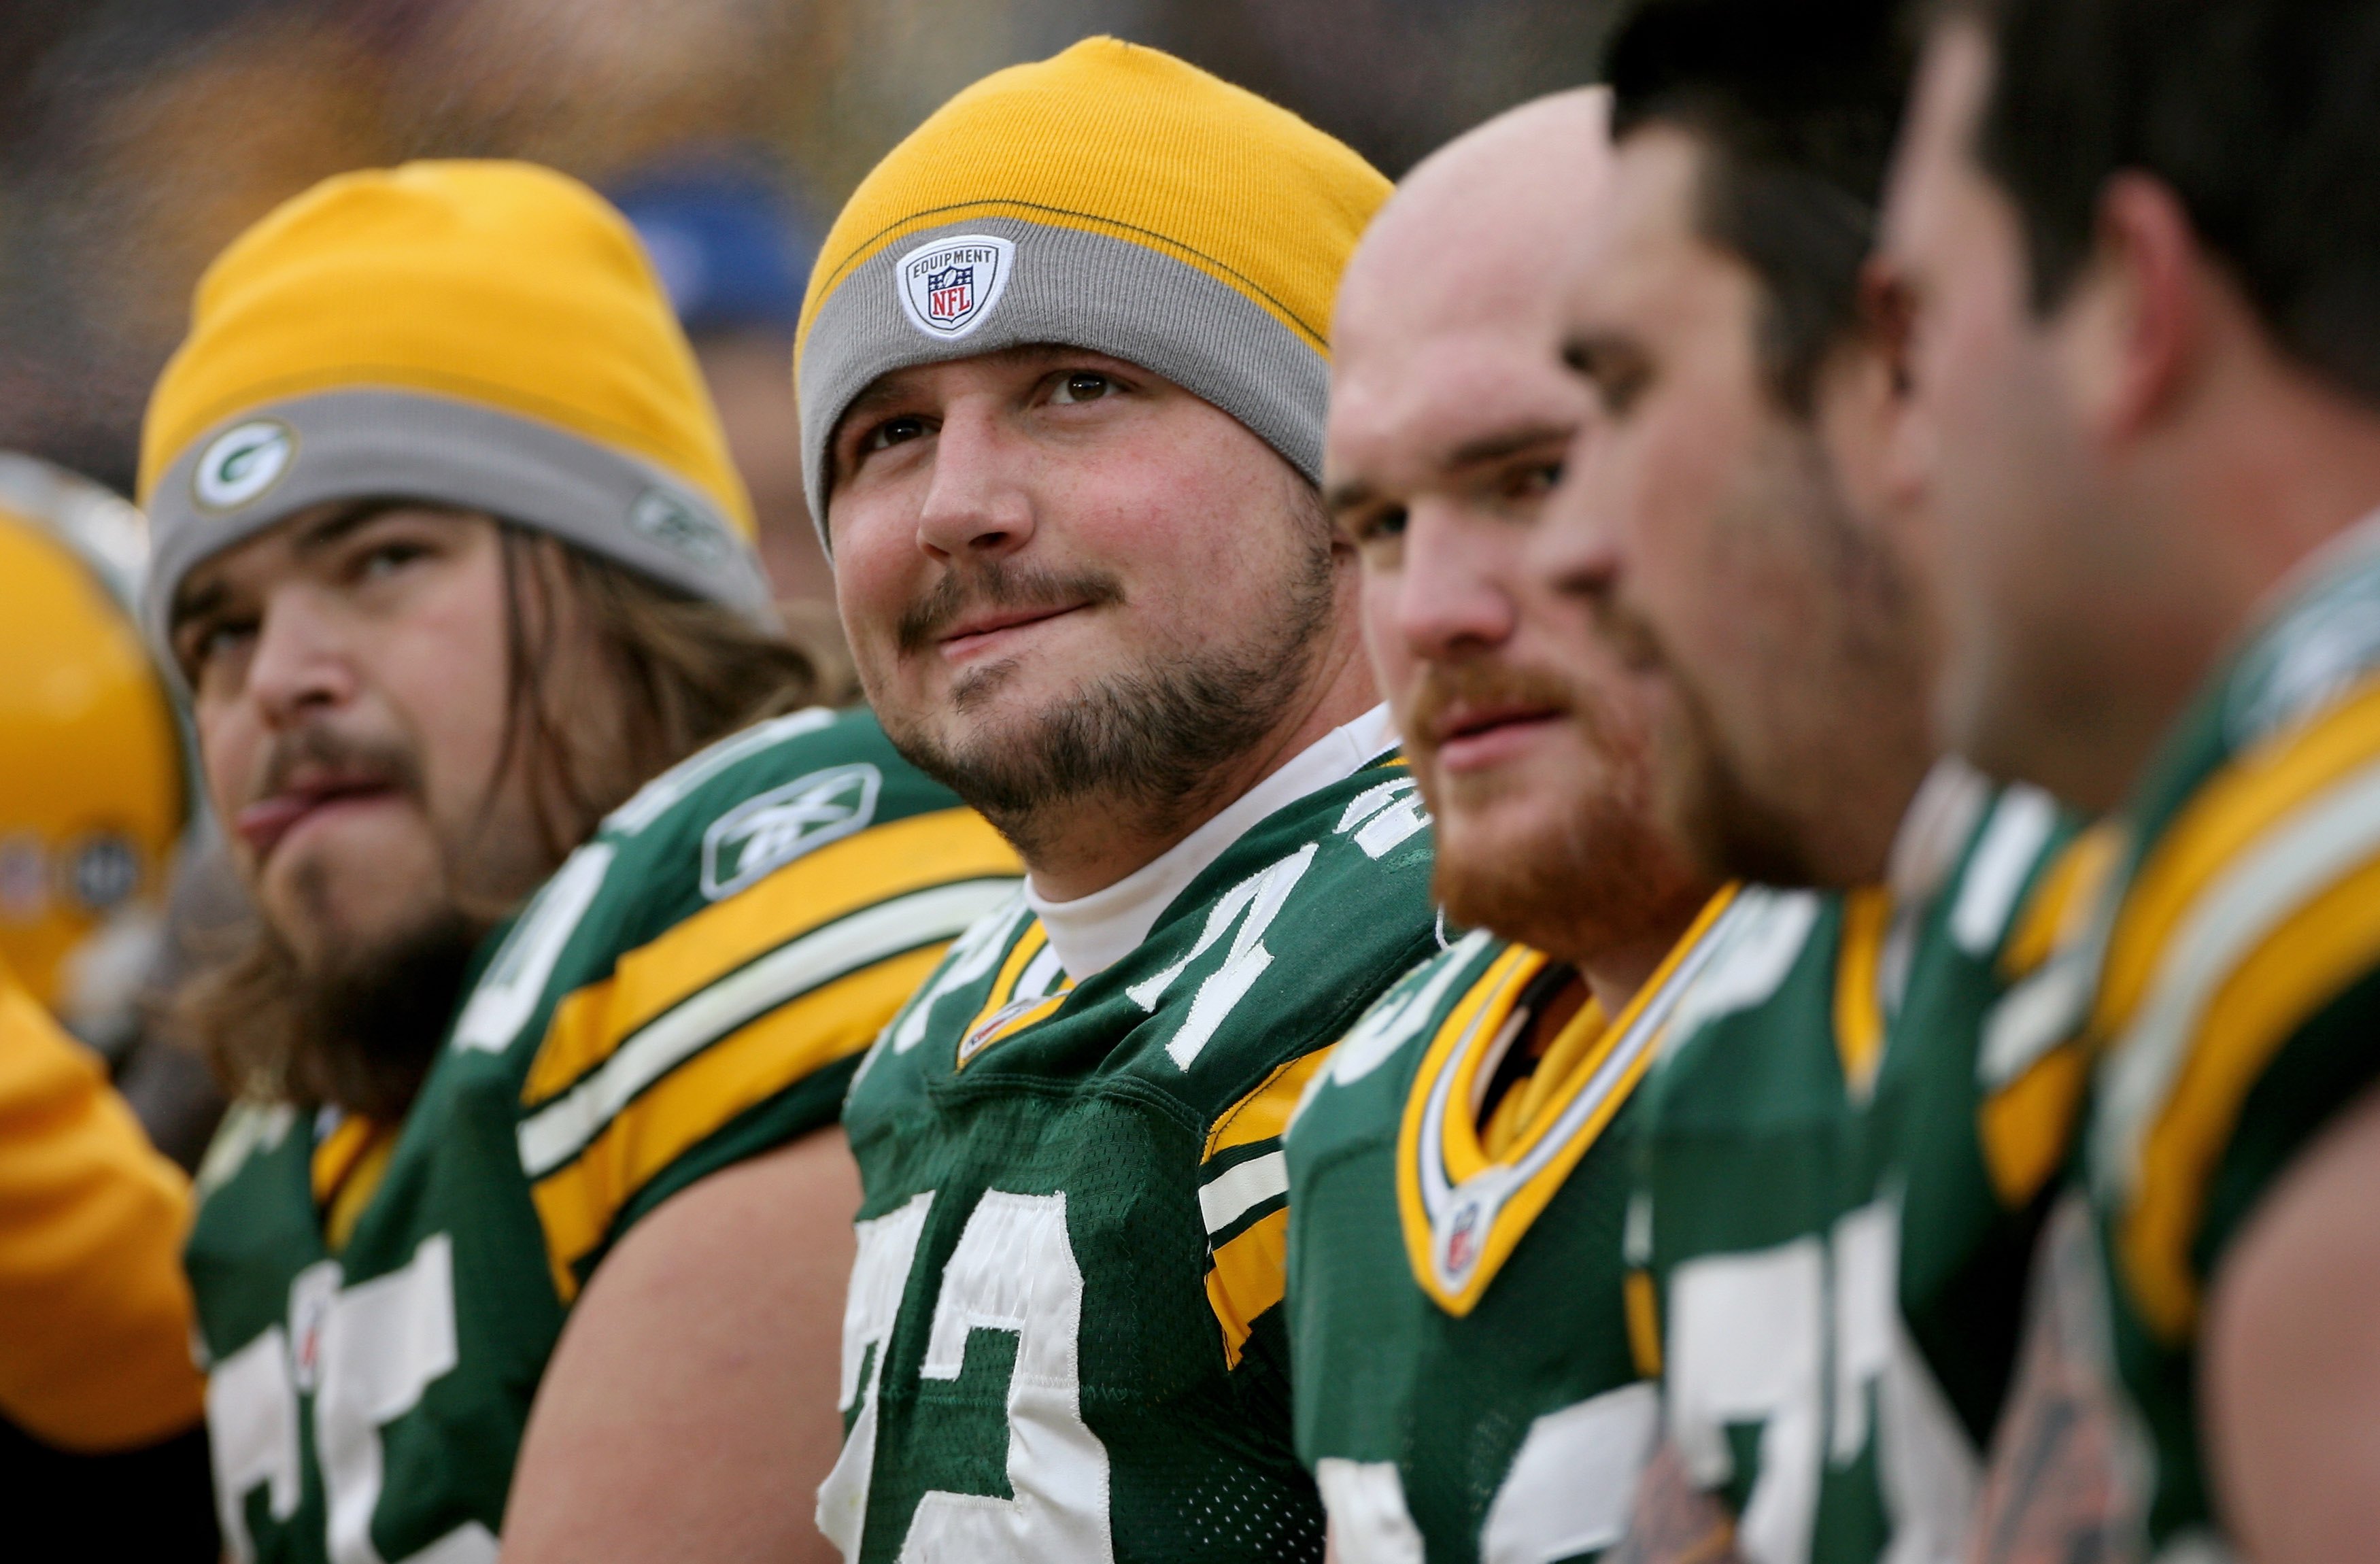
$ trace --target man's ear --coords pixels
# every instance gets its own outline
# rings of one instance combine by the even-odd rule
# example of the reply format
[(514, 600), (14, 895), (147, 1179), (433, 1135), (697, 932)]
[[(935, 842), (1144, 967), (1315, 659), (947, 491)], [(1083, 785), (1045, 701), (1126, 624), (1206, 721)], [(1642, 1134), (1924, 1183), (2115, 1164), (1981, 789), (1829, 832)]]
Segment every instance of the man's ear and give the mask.
[(1920, 489), (1923, 466), (1912, 443), (1916, 409), (1909, 365), (1913, 319), (1911, 297), (1895, 270), (1873, 259), (1863, 268), (1857, 293), (1858, 329), (1837, 346), (1821, 368), (1816, 402), (1817, 424), (1848, 499), (1863, 514), (1884, 518), (1907, 514)]
[(1879, 257), (1872, 257), (1863, 267), (1859, 280), (1857, 303), (1862, 333), (1884, 364), (1894, 398), (1905, 401), (1914, 389), (1911, 365), (1914, 316), (1914, 298), (1899, 271)]
[(2084, 427), (2104, 447), (2131, 444), (2167, 421), (2187, 399), (2202, 369), (2206, 324), (2203, 287), (2208, 261), (2178, 197), (2166, 184), (2142, 173), (2121, 173), (2109, 179), (2100, 198), (2094, 256), (2051, 321), (2055, 350)]

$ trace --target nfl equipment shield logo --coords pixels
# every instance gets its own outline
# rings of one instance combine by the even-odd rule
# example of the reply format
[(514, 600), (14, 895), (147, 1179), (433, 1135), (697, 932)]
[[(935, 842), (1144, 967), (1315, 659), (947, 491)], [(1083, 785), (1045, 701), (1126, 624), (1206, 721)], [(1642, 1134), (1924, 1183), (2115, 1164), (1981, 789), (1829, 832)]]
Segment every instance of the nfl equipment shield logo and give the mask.
[(974, 314), (974, 267), (954, 266), (928, 274), (928, 320), (936, 325), (950, 325), (969, 318)]
[(962, 337), (982, 323), (1000, 300), (1014, 265), (1014, 243), (996, 236), (965, 236), (937, 241), (906, 253), (896, 264), (897, 291), (905, 312), (914, 326), (933, 337), (947, 340)]

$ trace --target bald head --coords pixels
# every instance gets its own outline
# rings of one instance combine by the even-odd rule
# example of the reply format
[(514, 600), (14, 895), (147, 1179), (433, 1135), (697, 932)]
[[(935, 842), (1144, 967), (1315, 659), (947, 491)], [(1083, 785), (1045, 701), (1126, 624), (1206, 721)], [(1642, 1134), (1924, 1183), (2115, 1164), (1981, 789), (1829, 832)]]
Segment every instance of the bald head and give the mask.
[(1580, 964), (1611, 999), (1604, 976), (1649, 968), (1700, 901), (1700, 887), (1670, 857), (1649, 812), (1639, 694), (1591, 632), (1582, 607), (1532, 580), (1524, 570), (1526, 536), (1590, 407), (1588, 387), (1561, 362), (1562, 307), (1597, 219), (1609, 163), (1606, 94), (1585, 90), (1538, 101), (1480, 127), (1419, 165), (1378, 215), (1346, 272), (1339, 296), (1325, 481), (1335, 517), (1362, 556), (1366, 643), (1438, 825), (1438, 893), (1451, 915)]
[(1607, 170), (1609, 93), (1600, 89), (1581, 89), (1537, 100), (1487, 122), (1432, 154), (1410, 173), (1372, 224), (1346, 271), (1338, 296), (1334, 352), (1342, 364), (1352, 346), (1357, 356), (1451, 329), (1512, 329), (1521, 318), (1551, 318), (1565, 254), (1578, 245)]

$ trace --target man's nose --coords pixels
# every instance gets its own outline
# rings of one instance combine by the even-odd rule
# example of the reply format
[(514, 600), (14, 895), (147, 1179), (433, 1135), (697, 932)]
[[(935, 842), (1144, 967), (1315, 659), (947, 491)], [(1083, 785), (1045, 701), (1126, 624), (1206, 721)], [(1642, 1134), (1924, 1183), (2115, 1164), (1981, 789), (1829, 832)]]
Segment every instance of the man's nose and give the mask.
[(1017, 552), (1034, 534), (1034, 510), (1020, 464), (1030, 462), (1030, 455), (1006, 436), (988, 409), (959, 406), (949, 409), (937, 437), (931, 480), (917, 522), (917, 541), (929, 552), (954, 560), (999, 559)]
[(1538, 585), (1565, 595), (1597, 600), (1609, 598), (1617, 588), (1624, 567), (1624, 553), (1606, 502), (1595, 492), (1584, 464), (1573, 459), (1531, 529), (1521, 569)]
[(297, 725), (324, 709), (340, 707), (354, 697), (358, 686), (354, 666), (344, 640), (312, 592), (294, 588), (270, 596), (256, 628), (257, 643), (248, 667), (244, 694), (257, 705), (268, 726), (277, 729)]
[(1435, 661), (1502, 644), (1515, 632), (1518, 612), (1509, 586), (1524, 540), (1510, 523), (1464, 515), (1460, 506), (1427, 496), (1408, 507), (1402, 564), (1394, 601), (1398, 631), (1415, 656)]

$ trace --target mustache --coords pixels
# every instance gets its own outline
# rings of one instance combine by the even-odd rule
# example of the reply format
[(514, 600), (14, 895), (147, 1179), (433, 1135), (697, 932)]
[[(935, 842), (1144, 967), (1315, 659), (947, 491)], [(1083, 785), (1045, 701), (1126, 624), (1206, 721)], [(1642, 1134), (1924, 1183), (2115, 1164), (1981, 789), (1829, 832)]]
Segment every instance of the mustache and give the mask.
[(418, 798), (422, 794), (419, 764), (410, 748), (397, 742), (359, 738), (319, 721), (283, 733), (274, 740), (267, 758), (261, 782), (250, 802), (260, 801), (289, 791), (292, 778), (303, 770), (320, 770), (342, 776), (367, 778)]
[(1572, 682), (1544, 670), (1489, 660), (1425, 663), (1414, 690), (1405, 735), (1407, 744), (1435, 748), (1435, 734), (1447, 713), (1459, 708), (1541, 707), (1592, 720), (1595, 703), (1585, 699)]
[(992, 562), (949, 572), (903, 613), (896, 629), (899, 649), (907, 654), (929, 649), (959, 620), (972, 612), (1054, 610), (1077, 606), (1099, 607), (1123, 602), (1125, 596), (1122, 584), (1112, 574), (1086, 567), (1066, 570)]

